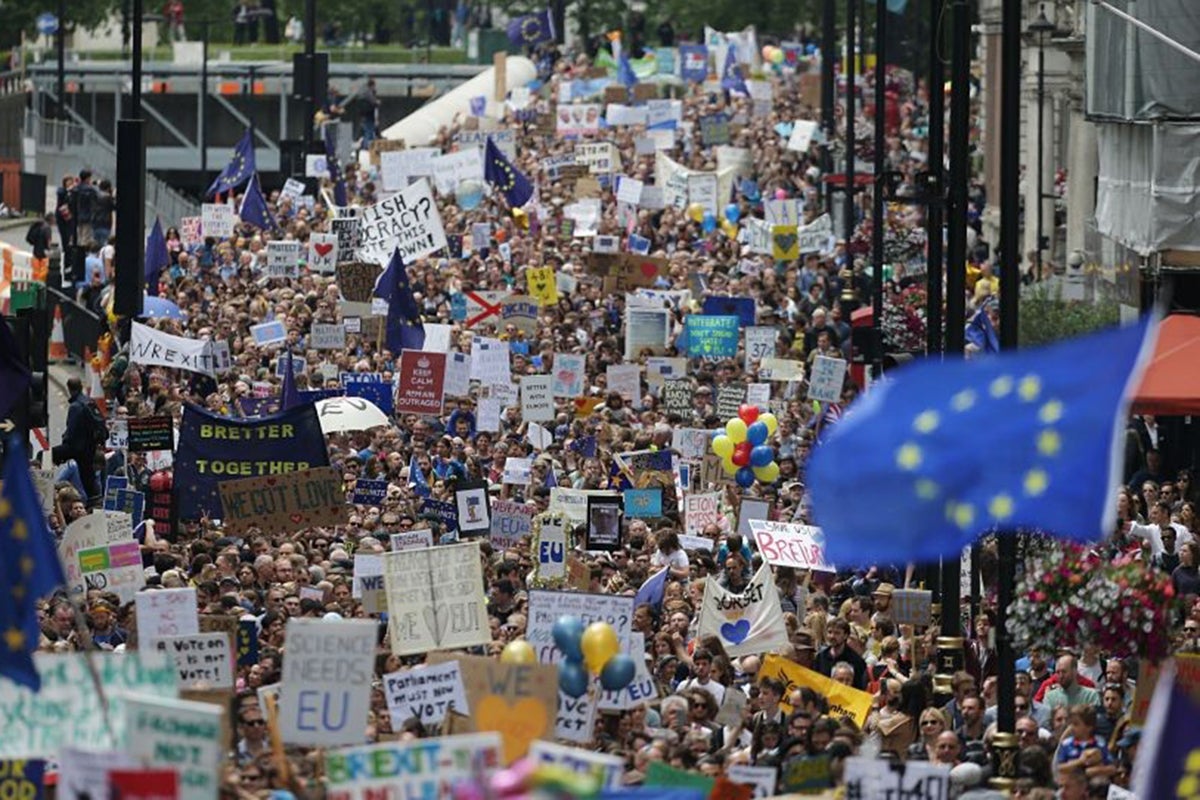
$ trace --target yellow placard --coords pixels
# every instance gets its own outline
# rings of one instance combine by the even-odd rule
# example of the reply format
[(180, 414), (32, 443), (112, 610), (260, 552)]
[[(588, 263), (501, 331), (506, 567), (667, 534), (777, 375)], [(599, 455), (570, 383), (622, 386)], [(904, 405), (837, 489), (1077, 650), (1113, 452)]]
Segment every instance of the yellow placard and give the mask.
[(544, 307), (556, 305), (559, 299), (554, 268), (550, 266), (544, 267), (527, 267), (526, 272), (527, 293), (536, 299), (540, 307)]
[(777, 225), (772, 227), (772, 257), (776, 260), (793, 260), (798, 259), (800, 255), (798, 230), (795, 225)]
[[(861, 728), (865, 723), (872, 706), (872, 695), (837, 682), (828, 677), (774, 654), (767, 654), (758, 674), (760, 682), (765, 678), (777, 679), (786, 685), (785, 698), (796, 688), (808, 687), (825, 697), (829, 704), (831, 716), (850, 716)], [(780, 704), (790, 713), (790, 707), (785, 703)]]

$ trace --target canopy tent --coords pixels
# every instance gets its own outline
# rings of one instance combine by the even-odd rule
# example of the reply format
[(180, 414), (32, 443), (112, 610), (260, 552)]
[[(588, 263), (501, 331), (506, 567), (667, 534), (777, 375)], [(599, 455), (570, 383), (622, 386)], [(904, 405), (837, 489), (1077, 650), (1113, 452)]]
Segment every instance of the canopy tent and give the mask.
[(1200, 317), (1184, 315), (1173, 315), (1162, 319), (1154, 352), (1133, 398), (1132, 413), (1165, 416), (1200, 415)]

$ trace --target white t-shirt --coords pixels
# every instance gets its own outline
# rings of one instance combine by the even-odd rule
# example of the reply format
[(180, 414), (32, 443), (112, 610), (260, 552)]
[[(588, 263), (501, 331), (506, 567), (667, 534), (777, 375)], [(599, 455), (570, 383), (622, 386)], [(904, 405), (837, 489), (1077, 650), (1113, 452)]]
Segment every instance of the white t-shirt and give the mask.
[(689, 560), (686, 552), (681, 548), (674, 551), (668, 556), (664, 556), (661, 550), (655, 550), (651, 557), (651, 565), (656, 568), (661, 568), (665, 566), (675, 569), (689, 569)]
[(726, 689), (725, 686), (711, 679), (704, 683), (699, 682), (698, 678), (691, 678), (681, 684), (676, 690), (675, 694), (683, 694), (690, 690), (697, 689), (705, 691), (715, 698), (718, 708), (723, 701)]

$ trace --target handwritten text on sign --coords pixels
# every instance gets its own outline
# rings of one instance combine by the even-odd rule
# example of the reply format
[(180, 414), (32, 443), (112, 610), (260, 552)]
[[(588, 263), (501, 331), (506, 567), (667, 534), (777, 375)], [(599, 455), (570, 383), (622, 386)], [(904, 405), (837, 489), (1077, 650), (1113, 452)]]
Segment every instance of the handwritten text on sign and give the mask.
[(447, 242), (442, 222), (427, 181), (422, 179), (382, 202), (364, 209), (359, 221), (359, 257), (380, 264), (386, 264), (396, 248), (406, 264), (445, 247)]
[(383, 677), (384, 690), (394, 729), (398, 729), (407, 719), (414, 718), (426, 725), (439, 725), (451, 709), (458, 714), (469, 715), (470, 709), (466, 697), (458, 662), (453, 661), (388, 674)]
[(287, 625), (287, 648), (283, 663), (280, 730), (284, 743), (314, 746), (343, 745), (362, 741), (369, 711), (369, 686), (373, 676), (373, 664), (378, 626), (376, 621), (321, 620), (292, 618)]
[(224, 632), (211, 632), (184, 636), (170, 636), (158, 638), (155, 642), (157, 649), (168, 654), (174, 661), (179, 673), (179, 684), (181, 688), (202, 690), (233, 687), (232, 661), (230, 635)]
[(255, 477), (220, 482), (219, 486), (225, 517), (225, 531), (232, 533), (243, 533), (252, 527), (261, 527), (267, 530), (297, 530), (317, 526), (332, 526), (345, 523), (344, 494), (336, 470), (330, 467), (319, 467), (266, 477)]
[(126, 699), (126, 752), (150, 765), (176, 770), (179, 775), (179, 800), (215, 800), (218, 795), (218, 767), (222, 755), (221, 730), (222, 709), (217, 705), (166, 698), (145, 697), (133, 695)]
[(406, 655), (442, 648), (468, 647), (488, 643), (490, 638), (478, 541), (458, 545), (408, 550), (383, 555), (384, 575), (388, 603), (390, 638), (393, 654)]
[(792, 523), (751, 520), (749, 524), (764, 559), (773, 566), (784, 566), (828, 572), (835, 572), (834, 567), (826, 561), (824, 553), (824, 539), (820, 528)]
[(633, 597), (534, 590), (529, 592), (529, 615), (526, 639), (536, 649), (540, 663), (552, 664), (561, 662), (564, 657), (554, 644), (551, 628), (560, 616), (577, 616), (587, 625), (598, 621), (609, 622), (616, 631), (623, 652), (629, 652), (631, 648)]

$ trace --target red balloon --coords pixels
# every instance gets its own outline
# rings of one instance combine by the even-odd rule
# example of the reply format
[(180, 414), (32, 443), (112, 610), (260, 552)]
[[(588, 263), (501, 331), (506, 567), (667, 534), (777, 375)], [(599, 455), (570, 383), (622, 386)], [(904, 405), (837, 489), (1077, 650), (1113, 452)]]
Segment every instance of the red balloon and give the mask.
[(751, 448), (748, 442), (744, 442), (737, 445), (734, 450), (731, 460), (734, 464), (740, 467), (747, 466), (750, 462)]
[(738, 415), (748, 426), (754, 423), (758, 418), (760, 411), (758, 407), (751, 404), (742, 404), (739, 408)]

